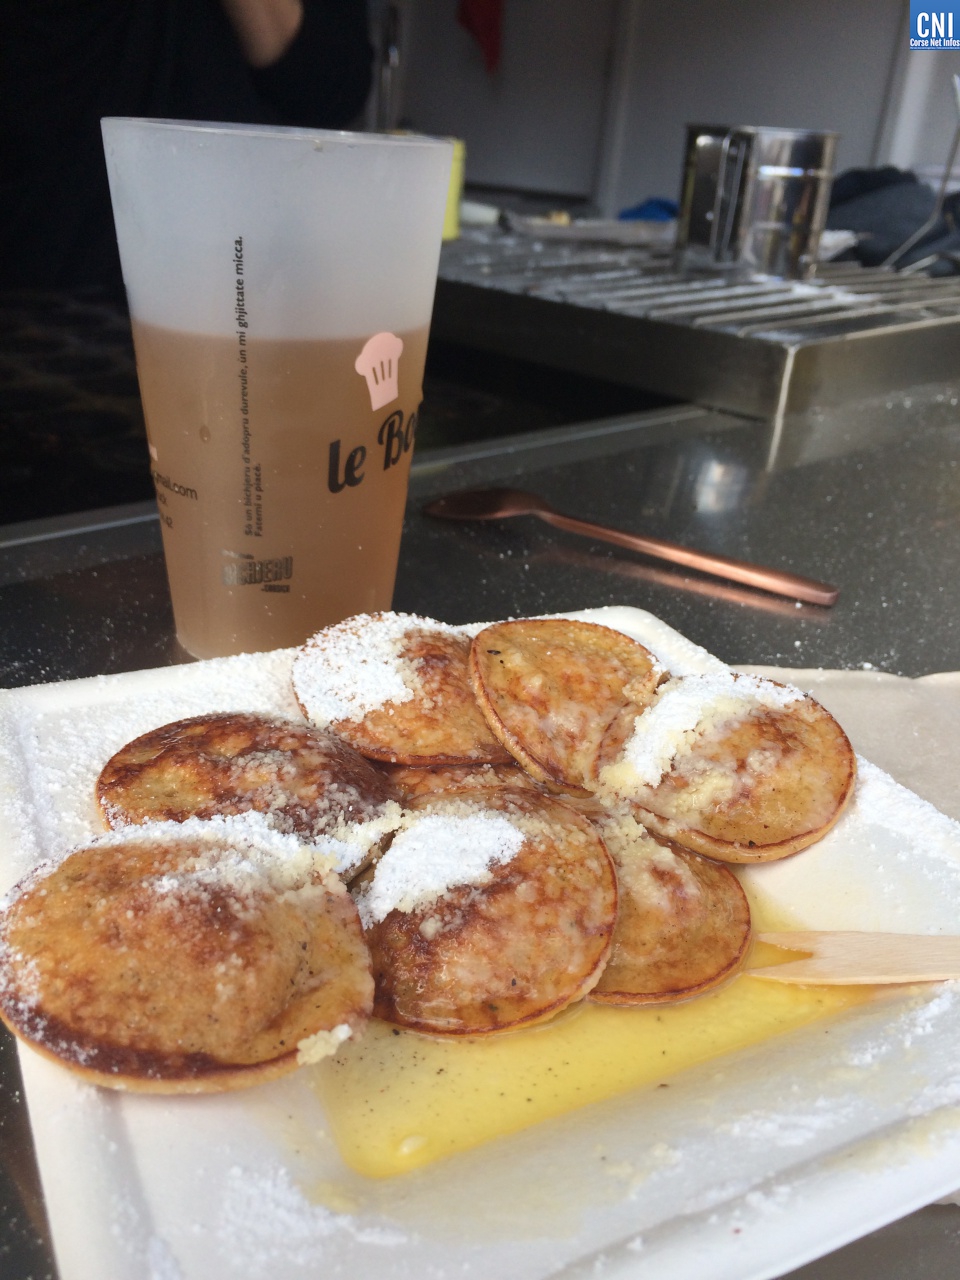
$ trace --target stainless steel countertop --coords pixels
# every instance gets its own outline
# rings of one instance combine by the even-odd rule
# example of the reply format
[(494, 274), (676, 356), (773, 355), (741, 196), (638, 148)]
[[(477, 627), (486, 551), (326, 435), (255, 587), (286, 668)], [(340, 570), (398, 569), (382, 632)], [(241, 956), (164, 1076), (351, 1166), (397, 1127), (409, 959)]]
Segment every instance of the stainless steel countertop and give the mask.
[[(649, 610), (729, 662), (876, 669), (910, 676), (960, 668), (960, 393), (950, 386), (922, 388), (832, 418), (778, 427), (687, 406), (424, 454), (415, 463), (394, 607), (454, 622), (613, 604), (633, 604)], [(0, 529), (0, 685), (14, 686), (187, 661), (173, 636), (157, 522), (150, 504)], [(537, 491), (563, 511), (824, 579), (840, 586), (840, 602), (831, 610), (803, 606), (693, 575), (550, 529), (530, 518), (479, 526), (432, 522), (418, 510), (426, 498), (454, 488), (512, 482)], [(0, 1038), (0, 1274), (7, 1280), (56, 1274), (47, 1246), (15, 1060), (7, 1036)], [(792, 1274), (793, 1280), (869, 1277), (927, 1280), (957, 1273), (960, 1260), (960, 1208), (934, 1206)]]

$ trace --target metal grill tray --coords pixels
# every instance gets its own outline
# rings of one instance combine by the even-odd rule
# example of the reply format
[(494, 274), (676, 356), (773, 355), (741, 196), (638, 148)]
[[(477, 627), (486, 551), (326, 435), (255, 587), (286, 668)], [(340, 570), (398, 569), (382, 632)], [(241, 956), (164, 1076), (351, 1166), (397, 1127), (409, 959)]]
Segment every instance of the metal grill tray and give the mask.
[(960, 277), (934, 279), (852, 264), (822, 264), (818, 278), (802, 282), (729, 274), (678, 274), (666, 250), (537, 239), (495, 230), (469, 233), (443, 247), (433, 325), (434, 336), (754, 417), (768, 418), (833, 408), (882, 393), (956, 379), (960, 373)]

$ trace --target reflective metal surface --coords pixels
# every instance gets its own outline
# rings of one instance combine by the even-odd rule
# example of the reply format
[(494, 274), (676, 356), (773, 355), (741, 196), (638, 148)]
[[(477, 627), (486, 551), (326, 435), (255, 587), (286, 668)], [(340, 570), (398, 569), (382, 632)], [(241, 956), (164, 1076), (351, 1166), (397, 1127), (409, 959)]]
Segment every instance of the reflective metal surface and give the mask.
[(816, 276), (803, 282), (718, 273), (689, 276), (675, 270), (670, 253), (595, 244), (534, 240), (529, 237), (485, 230), (444, 246), (432, 332), (435, 336), (475, 348), (518, 356), (558, 370), (569, 370), (732, 412), (781, 420), (847, 406), (878, 393), (960, 377), (960, 276), (932, 279), (854, 265), (821, 265)]
[[(457, 622), (618, 603), (645, 607), (729, 662), (878, 669), (908, 675), (960, 668), (960, 394), (955, 386), (891, 399), (890, 406), (802, 427), (762, 424), (689, 406), (423, 454), (415, 463), (394, 607)], [(156, 516), (145, 506), (0, 529), (0, 685), (12, 686), (169, 664), (186, 659), (174, 642)], [(424, 500), (453, 489), (493, 484), (522, 484), (577, 515), (836, 581), (842, 592), (834, 609), (801, 605), (656, 564), (638, 555), (575, 538), (530, 519), (461, 526), (430, 520), (419, 513)], [(15, 1061), (4, 1032), (0, 1062), (0, 1274), (7, 1280), (53, 1275)], [(956, 1273), (960, 1209), (928, 1209), (795, 1273), (795, 1280), (899, 1280), (907, 1271), (920, 1280)]]
[(838, 134), (826, 132), (756, 126), (737, 127), (690, 125), (687, 130), (676, 244), (678, 264), (685, 268), (722, 267), (788, 279), (805, 279), (815, 271), (821, 234), (826, 222)]

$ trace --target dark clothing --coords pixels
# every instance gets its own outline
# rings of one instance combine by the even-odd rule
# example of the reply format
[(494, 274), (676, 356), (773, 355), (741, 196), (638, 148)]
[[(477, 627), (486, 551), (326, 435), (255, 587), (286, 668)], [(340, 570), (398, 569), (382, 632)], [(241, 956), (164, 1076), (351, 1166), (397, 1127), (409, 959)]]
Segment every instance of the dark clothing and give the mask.
[(364, 105), (370, 83), (372, 58), (364, 0), (304, 0), (304, 21), (290, 48), (275, 65), (255, 71), (245, 62), (237, 38), (217, 0), (18, 0), (7, 10), (0, 47), (0, 130), (5, 156), (0, 167), (0, 226), (6, 251), (4, 287), (66, 288), (97, 285), (119, 286), (120, 274), (99, 124), (102, 115), (339, 127), (349, 124)]
[[(833, 185), (827, 228), (855, 231), (860, 237), (857, 246), (842, 256), (869, 266), (879, 266), (925, 224), (935, 209), (936, 194), (933, 188), (919, 181), (912, 172), (885, 166), (877, 169), (852, 169), (839, 174)], [(928, 270), (933, 275), (956, 274), (960, 265), (960, 194), (955, 192), (945, 200), (940, 217), (919, 242), (897, 259), (895, 265), (901, 268), (937, 253), (945, 255)]]

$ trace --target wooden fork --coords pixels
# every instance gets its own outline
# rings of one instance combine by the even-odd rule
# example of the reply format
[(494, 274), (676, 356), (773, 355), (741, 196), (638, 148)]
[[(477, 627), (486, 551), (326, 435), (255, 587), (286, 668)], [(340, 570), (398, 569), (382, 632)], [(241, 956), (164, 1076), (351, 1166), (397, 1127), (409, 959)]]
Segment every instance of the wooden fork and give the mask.
[(788, 951), (805, 953), (799, 959), (745, 970), (750, 976), (772, 979), (780, 982), (835, 985), (912, 983), (947, 980), (960, 977), (960, 936), (919, 935), (844, 931), (789, 931), (758, 934), (756, 940)]

